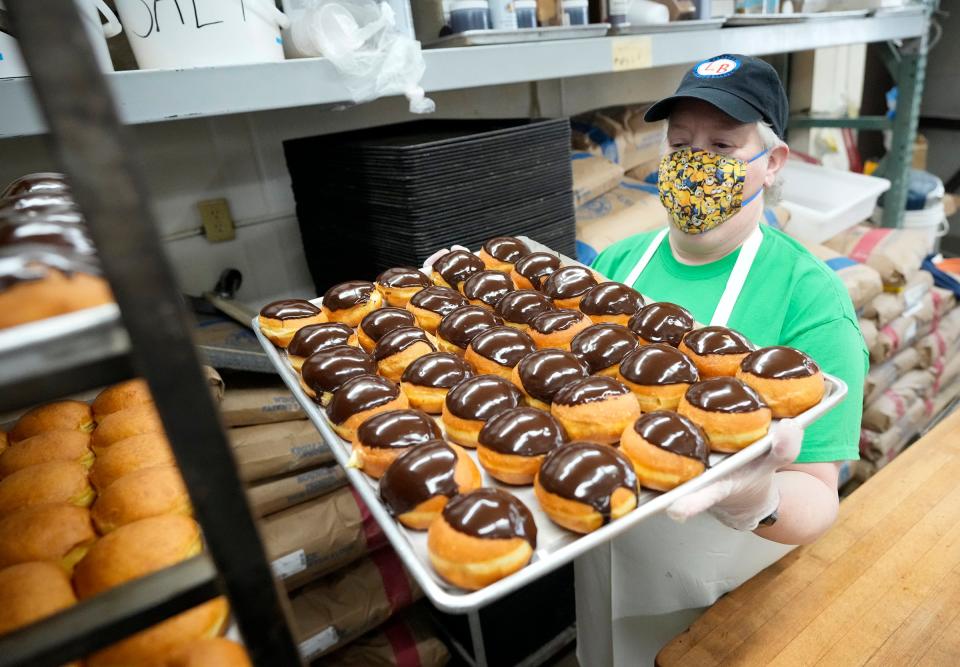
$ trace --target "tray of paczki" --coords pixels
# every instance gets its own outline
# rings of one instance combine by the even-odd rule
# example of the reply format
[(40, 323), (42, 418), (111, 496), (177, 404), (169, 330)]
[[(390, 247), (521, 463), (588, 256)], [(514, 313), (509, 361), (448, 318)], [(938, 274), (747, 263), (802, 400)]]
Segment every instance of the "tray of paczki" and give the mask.
[(456, 249), (437, 259), (428, 273), (412, 268), (389, 269), (372, 281), (351, 281), (331, 287), (320, 300), (282, 300), (266, 305), (252, 324), (272, 363), (323, 436), (405, 565), (437, 607), (453, 613), (475, 610), (538, 578), (666, 508), (675, 499), (749, 463), (769, 450), (771, 419), (790, 415), (805, 427), (842, 400), (847, 388), (801, 352), (783, 347), (757, 349), (735, 330), (698, 326), (688, 311), (674, 304), (656, 303), (525, 237), (497, 237), (476, 253)]

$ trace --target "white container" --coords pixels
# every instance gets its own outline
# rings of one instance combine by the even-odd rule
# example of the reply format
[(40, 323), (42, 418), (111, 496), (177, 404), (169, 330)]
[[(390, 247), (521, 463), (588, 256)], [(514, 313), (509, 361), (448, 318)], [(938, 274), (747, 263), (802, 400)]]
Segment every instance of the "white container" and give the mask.
[(517, 23), (519, 28), (537, 28), (536, 4), (536, 0), (515, 0), (514, 4), (517, 17)]
[(206, 0), (202, 2), (180, 3), (178, 13), (176, 4), (165, 2), (144, 3), (140, 0), (115, 0), (139, 68), (144, 69), (170, 69), (283, 61), (284, 57), (280, 29), (289, 26), (289, 20), (275, 5), (273, 0)]
[(28, 71), (17, 42), (10, 34), (0, 31), (0, 78), (11, 78), (28, 76)]
[[(83, 21), (83, 25), (89, 37), (98, 63), (102, 71), (110, 72), (114, 70), (106, 39), (118, 35), (122, 30), (121, 24), (114, 12), (101, 0), (76, 0)], [(12, 35), (0, 31), (0, 78), (21, 77), (29, 74), (16, 40)], [(0, 1), (0, 10), (5, 7)], [(101, 23), (101, 15), (106, 22)]]
[(518, 29), (518, 25), (514, 0), (488, 0), (491, 24), (493, 29), (498, 30), (514, 30)]
[(820, 243), (869, 218), (875, 209), (877, 200), (882, 193), (889, 189), (891, 183), (886, 179), (814, 165), (795, 160), (788, 160), (782, 171), (783, 178), (782, 205), (790, 211), (791, 216), (787, 229), (790, 235), (809, 242)]
[(460, 33), (475, 30), (491, 29), (489, 3), (485, 0), (452, 0), (450, 7), (450, 28), (455, 33)]
[[(902, 228), (926, 231), (928, 240), (927, 252), (932, 253), (938, 249), (939, 239), (949, 234), (950, 226), (941, 200), (933, 203), (923, 210), (905, 211), (902, 220)], [(877, 206), (871, 219), (878, 224), (882, 224), (884, 208)]]
[(563, 0), (562, 5), (563, 11), (565, 15), (564, 22), (565, 25), (587, 25), (589, 22), (589, 5), (588, 0)]

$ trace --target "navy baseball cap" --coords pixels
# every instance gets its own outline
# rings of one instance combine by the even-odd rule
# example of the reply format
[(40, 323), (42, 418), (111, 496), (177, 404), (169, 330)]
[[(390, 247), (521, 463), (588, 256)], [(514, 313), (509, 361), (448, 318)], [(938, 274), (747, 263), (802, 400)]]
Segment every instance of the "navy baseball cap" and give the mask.
[(778, 137), (784, 139), (789, 113), (788, 100), (779, 76), (772, 66), (760, 59), (738, 54), (723, 54), (697, 63), (684, 76), (674, 95), (658, 101), (645, 112), (644, 119), (649, 122), (667, 119), (677, 101), (684, 98), (695, 98), (709, 103), (740, 122), (747, 123), (763, 120), (770, 124)]

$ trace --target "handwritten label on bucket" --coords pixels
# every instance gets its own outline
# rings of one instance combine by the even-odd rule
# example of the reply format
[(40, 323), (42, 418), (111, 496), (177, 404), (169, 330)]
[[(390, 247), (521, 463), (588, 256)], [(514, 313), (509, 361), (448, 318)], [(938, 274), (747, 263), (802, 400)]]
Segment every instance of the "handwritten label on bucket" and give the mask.
[(614, 37), (611, 41), (612, 71), (616, 72), (648, 68), (652, 67), (652, 39), (648, 36)]

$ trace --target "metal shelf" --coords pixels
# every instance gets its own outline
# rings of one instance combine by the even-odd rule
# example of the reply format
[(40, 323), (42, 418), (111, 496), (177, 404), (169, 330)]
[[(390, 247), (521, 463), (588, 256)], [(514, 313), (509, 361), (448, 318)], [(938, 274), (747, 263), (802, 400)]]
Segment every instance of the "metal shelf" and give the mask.
[[(848, 44), (873, 42), (918, 37), (925, 28), (925, 17), (919, 8), (879, 13), (873, 17), (751, 27), (698, 30), (670, 33), (492, 46), (425, 50), (426, 70), (422, 85), (429, 92), (591, 75), (688, 63), (723, 52), (766, 55)], [(282, 62), (211, 68), (120, 72), (107, 75), (123, 123), (135, 124), (276, 109), (341, 103), (349, 97), (333, 66), (324, 59), (302, 59)], [(35, 101), (29, 79), (0, 79), (0, 138), (43, 133), (46, 127)]]
[(0, 398), (0, 412), (16, 409), (47, 400), (52, 396), (69, 394), (91, 387), (110, 383), (130, 376), (131, 370), (128, 355), (130, 348), (129, 338), (121, 323), (119, 309), (115, 304), (108, 304), (18, 326), (0, 331), (0, 383), (5, 389)]
[(0, 637), (0, 667), (11, 667), (28, 664), (32, 667), (52, 667), (66, 663), (78, 655), (85, 655), (109, 645), (129, 635), (220, 595), (216, 571), (208, 557), (200, 555), (163, 570), (102, 593), (41, 621)]

